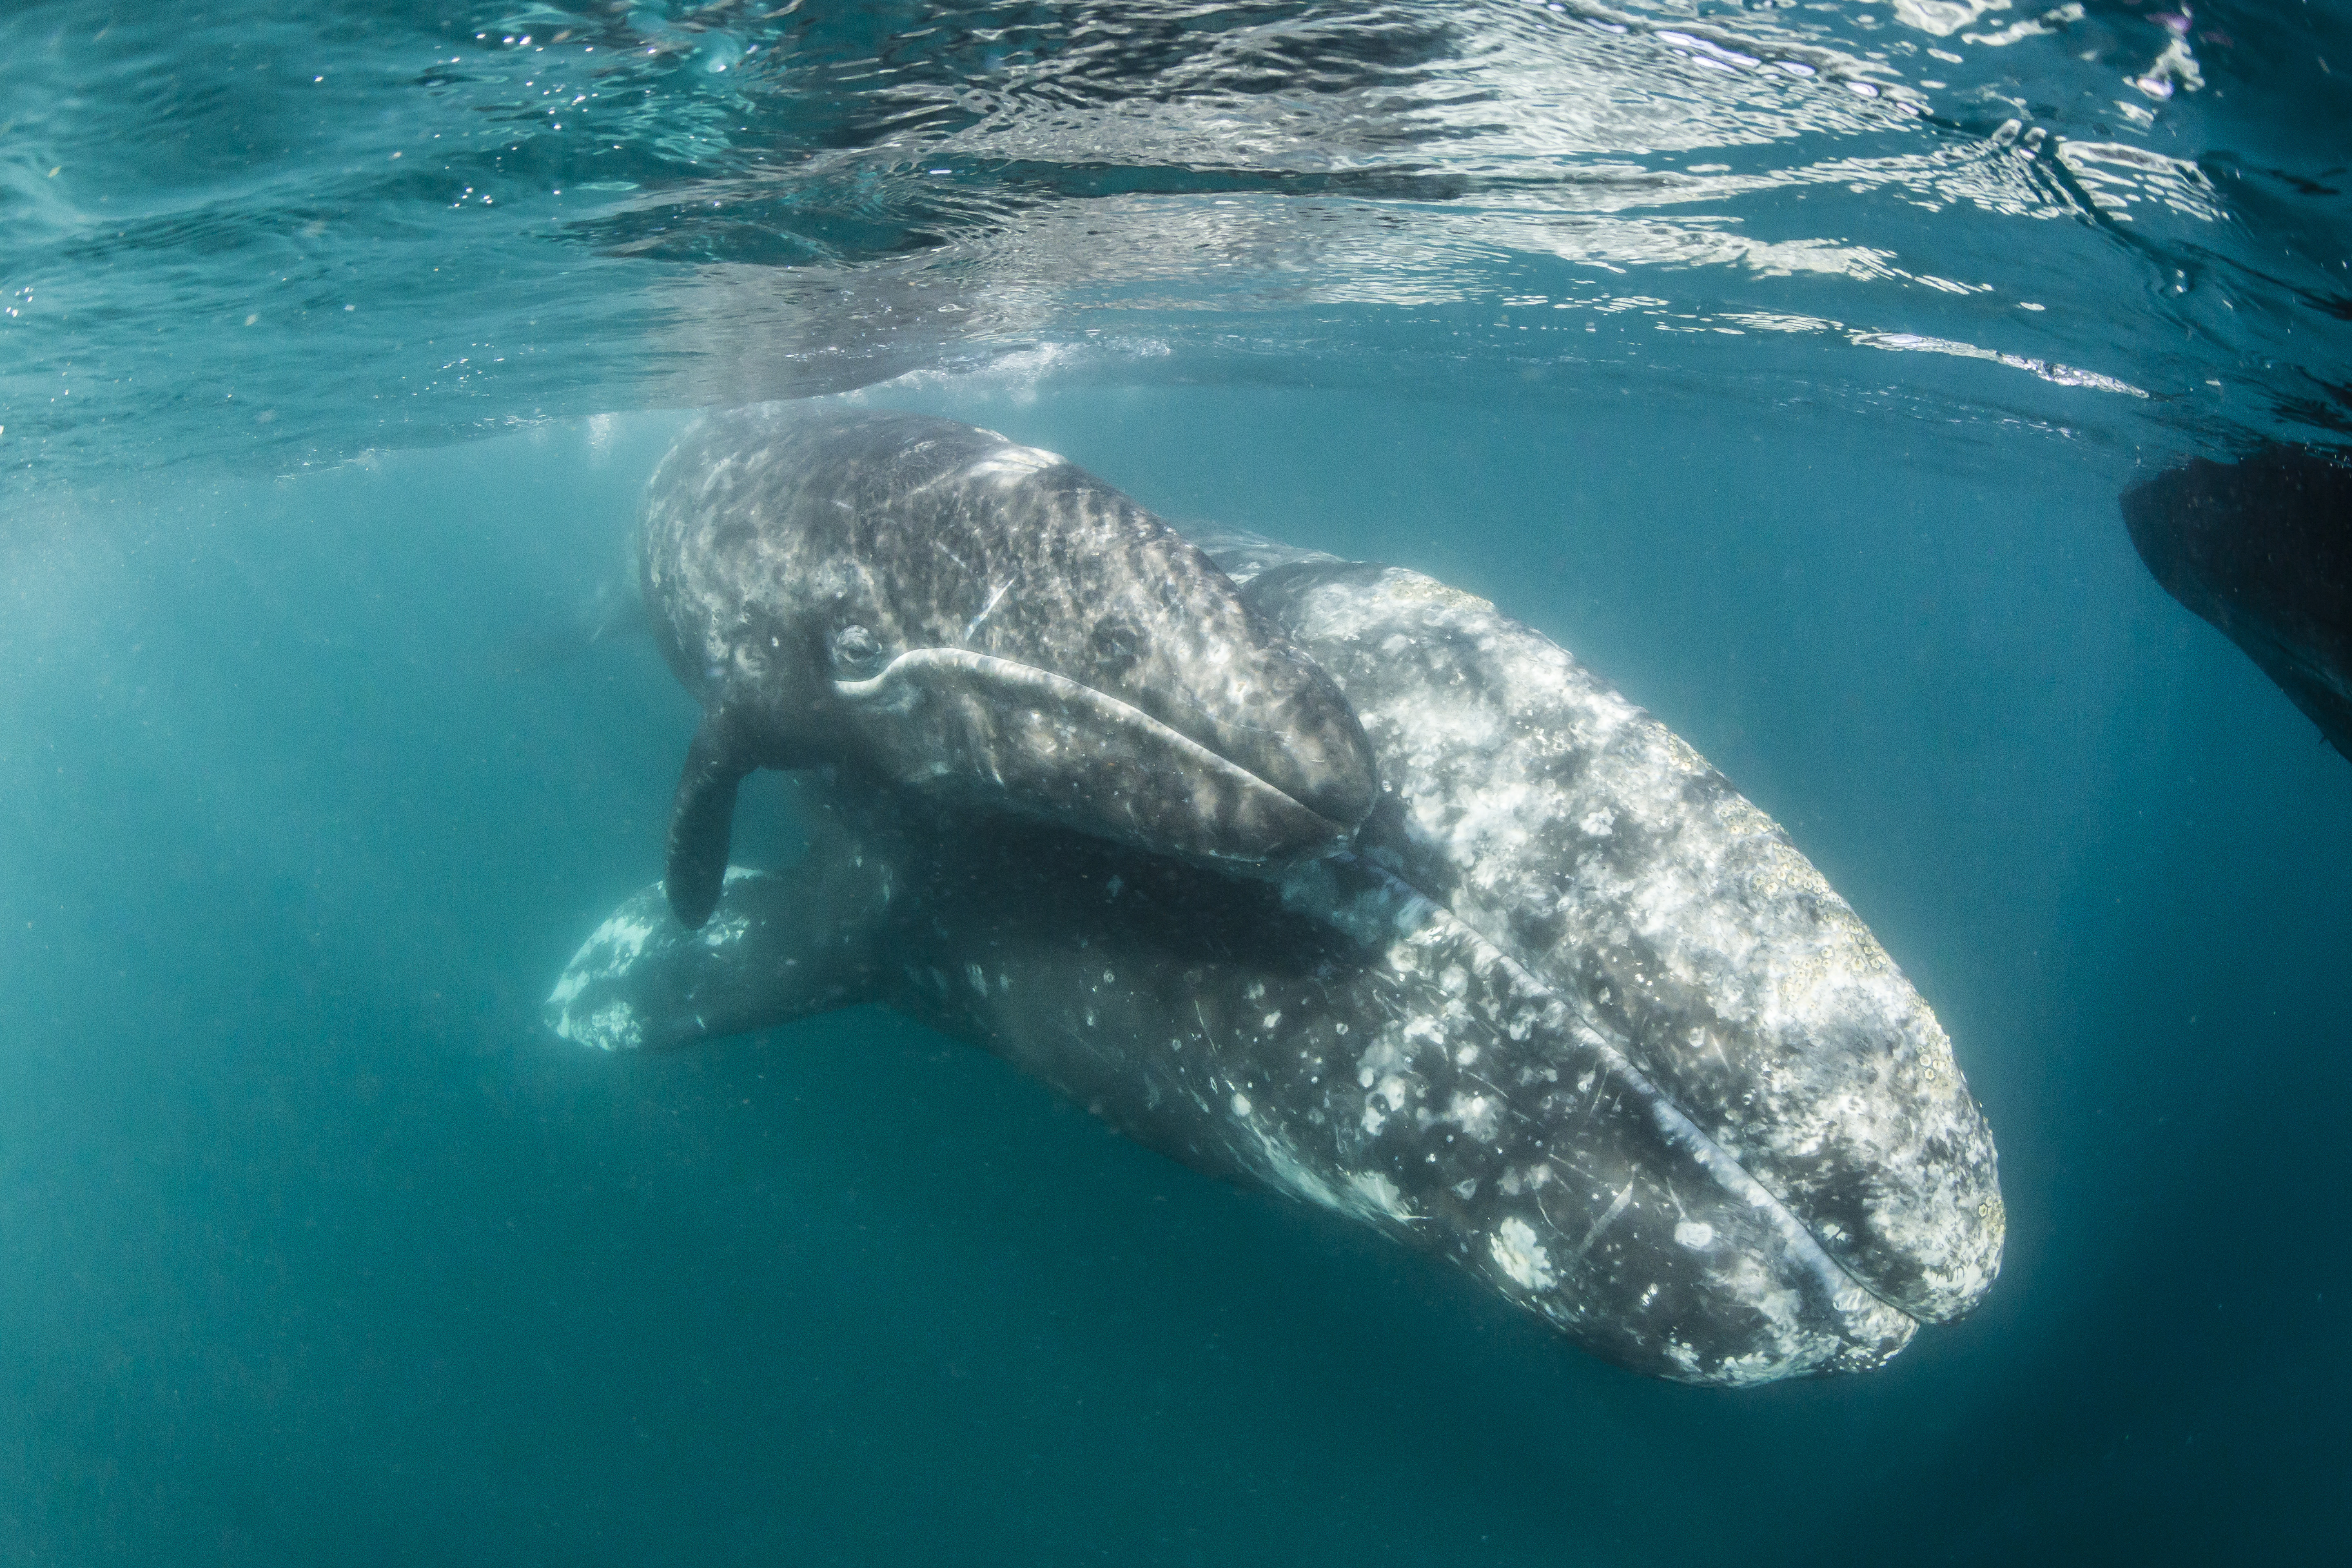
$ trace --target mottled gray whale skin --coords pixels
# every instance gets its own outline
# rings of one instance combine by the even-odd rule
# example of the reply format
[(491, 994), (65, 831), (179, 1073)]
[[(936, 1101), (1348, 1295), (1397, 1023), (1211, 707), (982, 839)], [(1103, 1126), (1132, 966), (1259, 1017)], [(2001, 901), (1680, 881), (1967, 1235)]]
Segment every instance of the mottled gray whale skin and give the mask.
[(1612, 1362), (1675, 1380), (1727, 1385), (1879, 1364), (1925, 1320), (1954, 1317), (1979, 1298), (1997, 1272), (2003, 1225), (1991, 1142), (1938, 1026), (1859, 922), (1773, 825), (1679, 742), (1534, 632), (1422, 575), (1308, 555), (1244, 536), (1202, 536), (1204, 546), (1337, 677), (1373, 740), (1387, 792), (1352, 851), (1257, 883), (999, 823), (944, 823), (834, 786), (818, 792), (825, 829), (805, 865), (782, 876), (731, 870), (718, 920), (698, 937), (668, 921), (651, 889), (612, 916), (573, 959), (548, 1007), (559, 1034), (608, 1048), (671, 1047), (858, 1001), (879, 1001), (1007, 1057), (1145, 1143), (1200, 1169), (1257, 1179), (1450, 1258)]
[(1717, 1145), (1800, 1214), (1836, 1262), (1879, 1297), (1927, 1321), (1951, 1319), (1975, 1305), (1997, 1275), (2006, 1230), (1993, 1141), (1939, 1022), (1868, 930), (1775, 823), (1677, 737), (1542, 636), (1474, 596), (1399, 568), (1297, 558), (1284, 563), (1265, 543), (1203, 539), (1249, 585), (1248, 594), (1339, 682), (1374, 744), (1384, 793), (1357, 847), (1496, 946), (1612, 1039)]
[(738, 783), (751, 769), (843, 765), (879, 782), (995, 811), (1021, 814), (1193, 861), (1269, 866), (1340, 847), (1370, 808), (1376, 788), (1369, 749), (1350, 710), (1322, 671), (1242, 600), (1235, 585), (1191, 543), (1118, 491), (1056, 457), (956, 422), (896, 414), (820, 412), (774, 404), (707, 416), (680, 436), (648, 485), (639, 531), (641, 591), (656, 645), (706, 712), (688, 755), (673, 811), (666, 888), (680, 920), (698, 925), (719, 895)]
[(781, 875), (731, 868), (714, 916), (698, 933), (679, 926), (650, 887), (606, 920), (572, 961), (549, 1004), (550, 1022), (567, 1038), (608, 1048), (664, 1048), (871, 1000), (1003, 1057), (1145, 1145), (1210, 1174), (1255, 1180), (1449, 1258), (1592, 1352), (1639, 1373), (1721, 1386), (1877, 1365), (1908, 1341), (1916, 1325), (1838, 1269), (1790, 1213), (1719, 1152), (1607, 1040), (1460, 922), (1363, 858), (1338, 856), (1269, 881), (1237, 879), (1024, 823), (892, 819), (883, 800), (854, 805), (836, 791), (807, 861)]

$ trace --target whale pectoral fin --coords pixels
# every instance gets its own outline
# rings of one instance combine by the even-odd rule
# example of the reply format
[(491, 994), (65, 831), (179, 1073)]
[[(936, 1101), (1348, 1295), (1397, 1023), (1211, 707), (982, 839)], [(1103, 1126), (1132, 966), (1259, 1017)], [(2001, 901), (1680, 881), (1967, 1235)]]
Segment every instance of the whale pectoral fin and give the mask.
[(579, 948), (546, 1002), (545, 1021), (562, 1038), (608, 1050), (670, 1049), (712, 1038), (757, 1030), (884, 996), (887, 979), (883, 961), (905, 875), (889, 846), (834, 828), (813, 838), (810, 858), (786, 874), (734, 869), (723, 879), (713, 918), (699, 931), (687, 931), (667, 917), (662, 889), (649, 887), (622, 904)]
[(751, 769), (734, 755), (722, 713), (708, 714), (692, 740), (674, 800), (663, 889), (677, 918), (689, 929), (700, 929), (717, 907), (724, 882), (739, 783)]

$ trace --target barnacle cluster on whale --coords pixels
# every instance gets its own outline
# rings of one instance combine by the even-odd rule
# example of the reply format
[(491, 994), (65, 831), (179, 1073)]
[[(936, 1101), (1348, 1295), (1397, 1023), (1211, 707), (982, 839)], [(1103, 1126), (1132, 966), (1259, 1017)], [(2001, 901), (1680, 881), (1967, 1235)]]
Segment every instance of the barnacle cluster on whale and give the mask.
[[(1165, 524), (1063, 461), (946, 421), (758, 410), (717, 417), (683, 437), (648, 493), (646, 587), (658, 634), (690, 689), (712, 661), (732, 669), (709, 709), (788, 716), (741, 650), (784, 604), (858, 601), (877, 647), (1019, 660), (1151, 719), (1190, 752), (1094, 700), (1021, 679), (909, 683), (883, 723), (860, 713), (754, 758), (805, 767), (812, 851), (783, 873), (720, 868), (682, 923), (677, 886), (639, 893), (589, 937), (549, 1000), (549, 1021), (566, 1038), (607, 1048), (664, 1048), (871, 1000), (1019, 1064), (1136, 1139), (1200, 1170), (1262, 1182), (1455, 1262), (1599, 1355), (1648, 1374), (1721, 1386), (1874, 1366), (1980, 1300), (1999, 1270), (2004, 1229), (1992, 1140), (1935, 1016), (1857, 917), (1771, 821), (1677, 738), (1530, 627), (1422, 574), (1210, 531), (1176, 549)], [(1158, 784), (1129, 810), (1136, 778), (1174, 769), (1185, 784), (1223, 765), (1313, 811), (1319, 829), (1268, 834), (1239, 795)], [(1084, 552), (1149, 562), (1156, 616), (1136, 617)], [(1000, 553), (942, 571), (960, 545)], [(991, 624), (1017, 641), (961, 648)], [(1181, 715), (1201, 691), (1217, 695), (1206, 720)], [(778, 678), (804, 702), (804, 672)]]

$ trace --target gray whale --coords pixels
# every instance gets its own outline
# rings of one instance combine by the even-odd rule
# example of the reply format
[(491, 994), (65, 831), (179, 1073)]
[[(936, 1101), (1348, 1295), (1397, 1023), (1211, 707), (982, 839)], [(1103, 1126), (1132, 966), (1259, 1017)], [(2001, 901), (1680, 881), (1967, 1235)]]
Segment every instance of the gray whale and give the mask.
[(673, 805), (666, 888), (679, 919), (698, 925), (718, 898), (739, 781), (752, 769), (842, 765), (884, 784), (1090, 832), (1153, 851), (1217, 864), (1274, 864), (1340, 847), (1374, 802), (1371, 756), (1352, 712), (1321, 669), (1241, 600), (1237, 588), (1192, 545), (1129, 498), (1061, 458), (966, 425), (899, 414), (818, 412), (771, 404), (706, 416), (679, 437), (648, 484), (639, 531), (640, 588), (652, 634), (677, 676), (704, 704)]
[(1991, 1141), (1939, 1026), (1864, 928), (1773, 824), (1673, 736), (1537, 633), (1421, 574), (1314, 556), (1243, 536), (1202, 536), (1252, 603), (1329, 670), (1365, 725), (1385, 792), (1351, 851), (1255, 881), (832, 781), (814, 787), (821, 826), (807, 863), (782, 875), (730, 869), (711, 925), (698, 936), (667, 919), (656, 889), (633, 898), (583, 945), (548, 1004), (558, 1034), (605, 1048), (660, 1048), (877, 1000), (1011, 1059), (1139, 1141), (1201, 1170), (1262, 1182), (1450, 1258), (1609, 1361), (1673, 1380), (1727, 1386), (1880, 1364), (1927, 1322), (1966, 1311), (1997, 1274), (2004, 1226)]
[(1473, 596), (1395, 567), (1276, 560), (1262, 541), (1234, 569), (1250, 576), (1250, 596), (1335, 677), (1367, 730), (1381, 771), (1383, 796), (1358, 847), (1578, 1006), (1723, 1150), (1799, 1211), (1838, 1264), (1883, 1299), (1927, 1321), (1955, 1317), (1979, 1300), (1997, 1272), (2005, 1231), (1993, 1142), (1937, 1018), (1860, 920), (1775, 824), (1682, 741), (1542, 636)]

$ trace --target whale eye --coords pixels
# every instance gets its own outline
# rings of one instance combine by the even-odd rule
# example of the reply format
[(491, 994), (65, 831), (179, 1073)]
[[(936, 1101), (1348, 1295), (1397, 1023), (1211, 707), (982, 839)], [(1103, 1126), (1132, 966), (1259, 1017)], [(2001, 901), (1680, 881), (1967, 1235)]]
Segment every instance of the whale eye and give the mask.
[(864, 679), (874, 674), (883, 662), (883, 649), (874, 633), (864, 626), (853, 623), (841, 627), (833, 634), (830, 646), (831, 662), (836, 677), (848, 679)]

